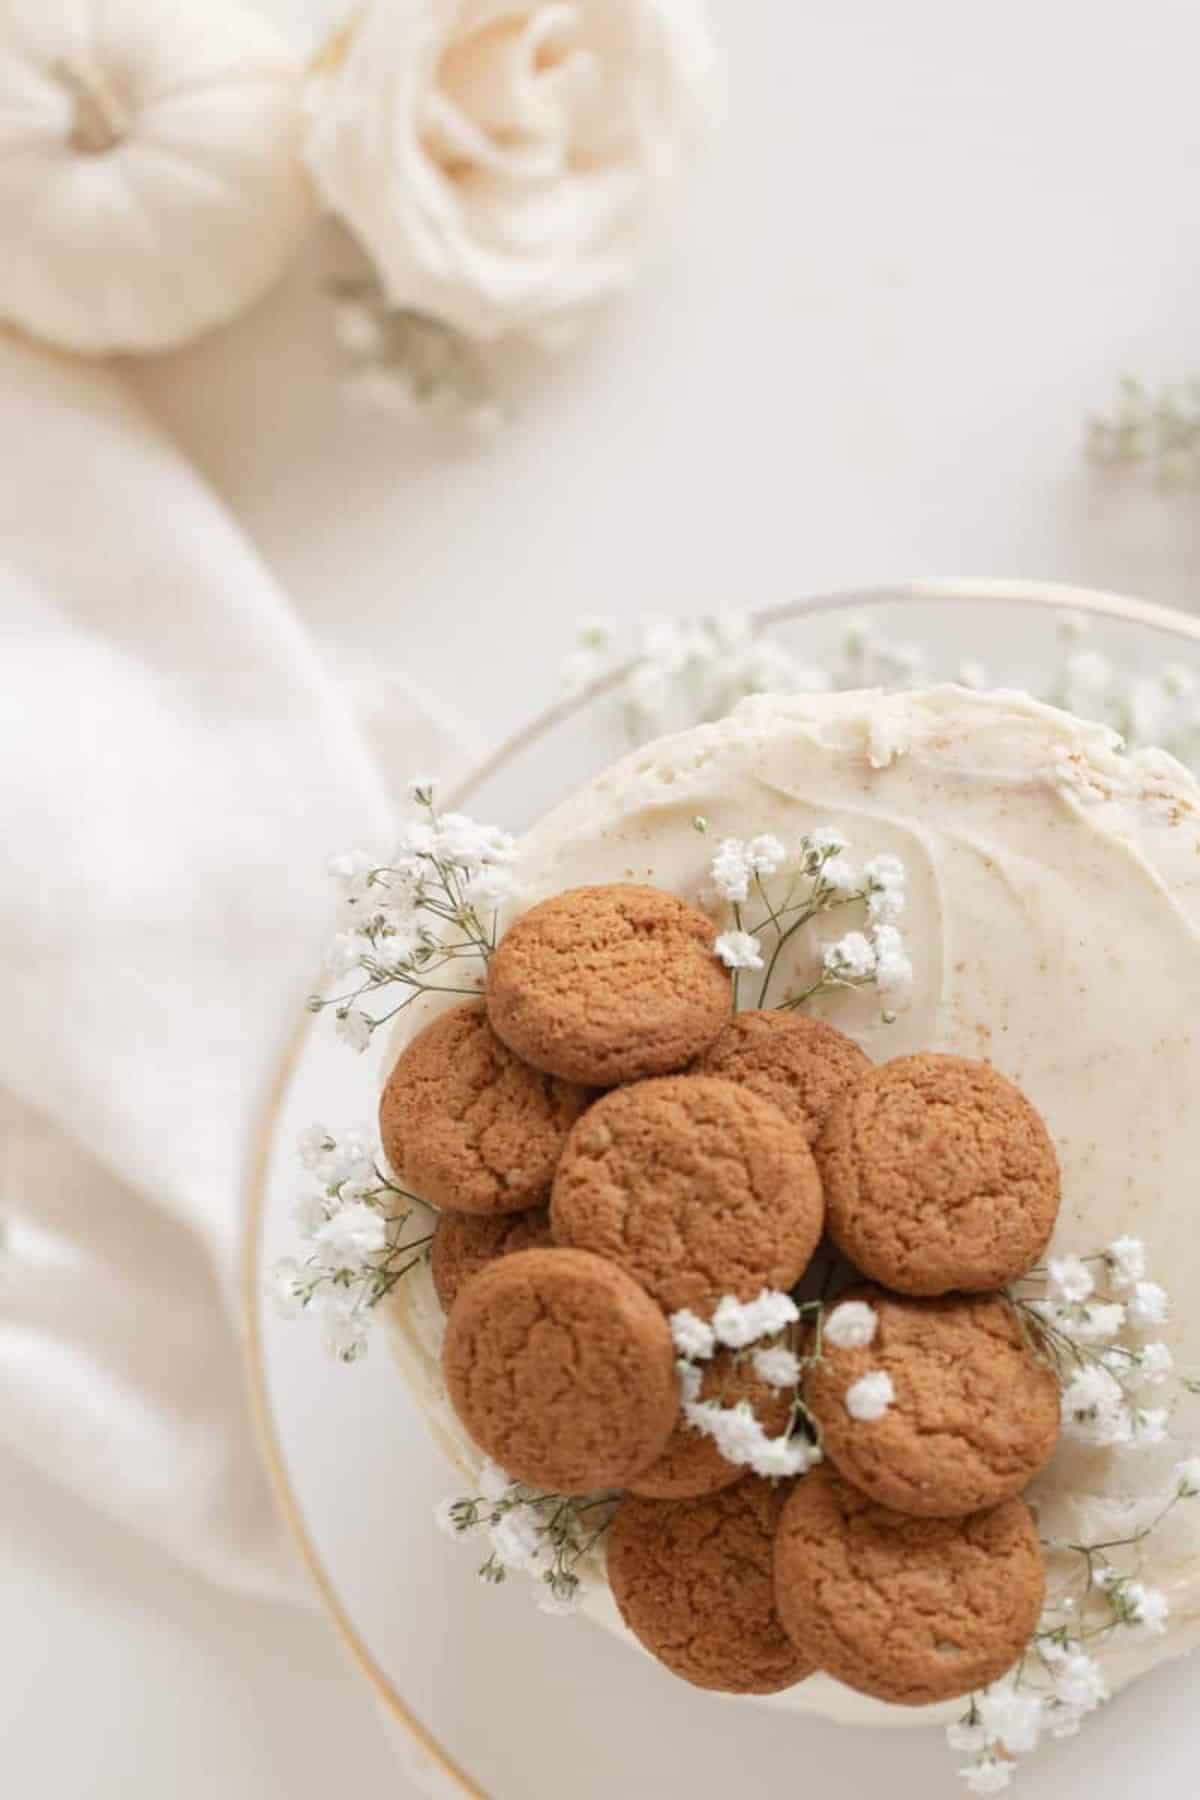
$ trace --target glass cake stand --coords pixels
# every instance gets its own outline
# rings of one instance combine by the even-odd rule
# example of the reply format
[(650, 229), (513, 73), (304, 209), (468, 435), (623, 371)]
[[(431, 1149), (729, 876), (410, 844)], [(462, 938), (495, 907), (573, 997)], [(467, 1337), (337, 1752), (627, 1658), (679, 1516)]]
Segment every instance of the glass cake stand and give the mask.
[[(374, 1111), (373, 1064), (348, 1055), (328, 1029), (314, 1029), (297, 995), (300, 1029), (269, 1106), (249, 1198), (244, 1270), (251, 1388), (263, 1450), (288, 1524), (345, 1645), (383, 1704), (399, 1753), (419, 1791), (438, 1796), (485, 1796), (487, 1800), (738, 1800), (808, 1785), (833, 1800), (886, 1792), (895, 1800), (936, 1800), (963, 1792), (940, 1732), (855, 1730), (788, 1711), (780, 1701), (737, 1700), (692, 1690), (585, 1618), (558, 1620), (540, 1615), (524, 1577), (494, 1589), (474, 1579), (479, 1545), (445, 1539), (433, 1526), (432, 1507), (462, 1483), (430, 1438), (381, 1340), (350, 1370), (326, 1358), (314, 1330), (278, 1319), (263, 1298), (263, 1271), (294, 1249), (291, 1211), (297, 1187), (296, 1137), (314, 1118), (354, 1125)], [(1038, 583), (928, 583), (809, 599), (758, 615), (772, 636), (813, 664), (834, 661), (852, 614), (884, 638), (922, 646), (933, 675), (951, 677), (966, 658), (984, 663), (990, 684), (1038, 688), (1059, 659), (1064, 614), (1087, 619), (1089, 644), (1125, 673), (1177, 666), (1200, 678), (1200, 620), (1115, 596)], [(1194, 1800), (1200, 1743), (1190, 1666), (1177, 1661), (1113, 1702), (1071, 1743), (1049, 1746), (1017, 1771), (1015, 1792), (1034, 1800), (1086, 1793), (1090, 1800), (1123, 1800), (1135, 1788), (1164, 1800)], [(626, 747), (614, 694), (621, 674), (534, 720), (476, 772), (455, 797), (477, 817), (519, 831)]]

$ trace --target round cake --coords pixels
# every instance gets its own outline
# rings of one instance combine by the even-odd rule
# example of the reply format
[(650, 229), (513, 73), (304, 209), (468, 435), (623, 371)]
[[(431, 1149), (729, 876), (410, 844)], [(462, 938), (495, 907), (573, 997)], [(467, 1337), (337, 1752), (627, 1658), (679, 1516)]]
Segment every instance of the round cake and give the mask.
[[(807, 1011), (853, 1041), (875, 1065), (933, 1055), (989, 1064), (1023, 1095), (1044, 1122), (1061, 1174), (1061, 1204), (1048, 1254), (1087, 1255), (1126, 1235), (1139, 1237), (1176, 1303), (1156, 1333), (1184, 1375), (1200, 1375), (1200, 1315), (1189, 1303), (1200, 1252), (1191, 1213), (1200, 1146), (1200, 786), (1165, 753), (1124, 754), (1111, 733), (1017, 694), (942, 687), (923, 692), (822, 694), (746, 700), (728, 719), (681, 733), (627, 756), (542, 820), (519, 843), (516, 898), (504, 904), (500, 932), (541, 903), (583, 888), (627, 884), (664, 891), (717, 916), (710, 869), (721, 840), (767, 834), (788, 846), (829, 828), (848, 840), (855, 863), (896, 856), (907, 872), (904, 932), (913, 980), (902, 1008), (847, 983), (817, 994)], [(1200, 1426), (1186, 1400), (1172, 1411), (1164, 1440), (1129, 1458), (1065, 1438), (1026, 1494), (1042, 1543), (1123, 1540), (1143, 1528), (1176, 1463), (1193, 1453)], [(1141, 1548), (1140, 1573), (1170, 1600), (1170, 1621), (1159, 1635), (1128, 1634), (1097, 1651), (1111, 1686), (1200, 1641), (1200, 1505), (1177, 1507)], [(426, 1268), (396, 1287), (386, 1304), (390, 1340), (432, 1429), (469, 1477), (482, 1459), (447, 1399), (440, 1362), (446, 1320)], [(893, 1705), (818, 1674), (760, 1703), (865, 1723), (914, 1723), (951, 1713)], [(785, 943), (775, 976), (779, 993), (803, 993), (824, 945), (845, 928), (819, 918)], [(454, 1001), (423, 997), (402, 1013), (388, 1047), (384, 1081), (411, 1039)], [(588, 1564), (586, 1610), (617, 1632), (625, 1632), (599, 1557)], [(761, 975), (751, 972), (741, 1005), (755, 1007)]]

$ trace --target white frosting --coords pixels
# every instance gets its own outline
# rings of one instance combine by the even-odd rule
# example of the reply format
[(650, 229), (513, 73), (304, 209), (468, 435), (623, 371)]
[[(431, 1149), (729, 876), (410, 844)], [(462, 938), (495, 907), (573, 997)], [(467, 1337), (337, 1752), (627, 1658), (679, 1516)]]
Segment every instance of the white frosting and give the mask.
[[(833, 999), (827, 1012), (878, 1060), (927, 1048), (987, 1058), (1022, 1087), (1045, 1116), (1063, 1162), (1064, 1200), (1055, 1245), (1086, 1254), (1125, 1232), (1147, 1239), (1152, 1274), (1169, 1286), (1175, 1305), (1165, 1336), (1183, 1369), (1200, 1373), (1200, 1240), (1192, 1216), (1200, 1156), (1200, 789), (1189, 773), (1161, 753), (1119, 754), (1109, 733), (1012, 693), (977, 694), (949, 687), (890, 697), (864, 693), (746, 700), (728, 720), (677, 735), (627, 757), (540, 822), (521, 844), (521, 908), (573, 885), (631, 879), (699, 896), (716, 840), (770, 831), (788, 844), (821, 824), (843, 829), (855, 859), (895, 851), (909, 870), (906, 928), (916, 975), (912, 1006), (894, 1026), (880, 1024), (877, 1004), (857, 995)], [(1146, 1519), (1199, 1430), (1190, 1406), (1175, 1415), (1170, 1446), (1131, 1454), (1062, 1448), (1033, 1492), (1043, 1534), (1095, 1540), (1123, 1536)], [(1200, 1502), (1180, 1506), (1146, 1546), (1141, 1573), (1168, 1593), (1172, 1614), (1167, 1634), (1108, 1655), (1114, 1684), (1200, 1641)], [(391, 1316), (408, 1375), (436, 1432), (466, 1467), (478, 1460), (445, 1402), (435, 1357), (442, 1323), (426, 1277), (405, 1286)], [(921, 1723), (936, 1713), (880, 1705), (819, 1676), (766, 1703), (867, 1723)], [(601, 1577), (588, 1610), (622, 1631)], [(816, 959), (821, 922), (791, 963), (797, 977)], [(430, 1013), (425, 1004), (406, 1013), (390, 1056)], [(692, 828), (697, 813), (710, 822), (707, 838)]]

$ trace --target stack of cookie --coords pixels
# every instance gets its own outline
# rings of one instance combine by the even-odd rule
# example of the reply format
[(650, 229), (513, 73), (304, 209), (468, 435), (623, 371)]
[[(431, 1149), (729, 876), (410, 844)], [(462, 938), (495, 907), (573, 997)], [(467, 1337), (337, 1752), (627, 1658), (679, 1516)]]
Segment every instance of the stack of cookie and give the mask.
[[(928, 1054), (877, 1067), (831, 1026), (790, 1012), (731, 1014), (731, 977), (715, 956), (712, 923), (670, 893), (627, 885), (573, 890), (532, 909), (510, 930), (491, 959), (486, 997), (442, 1016), (410, 1043), (393, 1070), (380, 1105), (384, 1150), (401, 1181), (442, 1209), (431, 1253), (436, 1291), (449, 1314), (443, 1362), (449, 1397), (472, 1438), (516, 1480), (564, 1495), (622, 1491), (607, 1543), (610, 1586), (628, 1626), (669, 1668), (695, 1684), (736, 1692), (775, 1692), (822, 1668), (862, 1692), (918, 1705), (984, 1686), (1017, 1660), (1035, 1628), (1044, 1584), (1038, 1536), (1020, 1492), (1053, 1451), (1058, 1429), (1058, 1381), (1030, 1355), (1001, 1287), (1036, 1263), (1052, 1231), (1060, 1197), (1056, 1155), (1040, 1118), (991, 1067)], [(685, 1309), (706, 1321), (722, 1299), (792, 1289), (805, 1275), (824, 1233), (867, 1280), (840, 1298), (859, 1327), (807, 1344), (804, 1402), (827, 1461), (797, 1482), (749, 1476), (683, 1420), (669, 1316)], [(787, 1429), (793, 1398), (759, 1378), (752, 1359), (721, 1349), (705, 1367), (702, 1398), (750, 1404), (767, 1434)], [(885, 1384), (886, 1408), (853, 1405), (865, 1377)]]

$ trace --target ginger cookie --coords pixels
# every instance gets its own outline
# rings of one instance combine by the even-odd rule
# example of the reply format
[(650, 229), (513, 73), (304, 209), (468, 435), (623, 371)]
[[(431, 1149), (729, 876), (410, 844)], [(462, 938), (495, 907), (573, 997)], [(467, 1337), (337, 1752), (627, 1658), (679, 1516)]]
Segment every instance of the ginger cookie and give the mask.
[(991, 1291), (1027, 1272), (1037, 1261), (1052, 1233), (1061, 1198), (1060, 1173), (1054, 1147), (1041, 1117), (1015, 1086), (986, 1063), (924, 1052), (872, 1069), (835, 1101), (816, 1150), (824, 1183), (828, 1229), (840, 1249), (863, 1274), (904, 1294), (935, 1296), (954, 1290)]
[(961, 1519), (912, 1518), (879, 1505), (824, 1466), (795, 1483), (781, 1514), (775, 1549), (776, 1607), (785, 1629), (819, 1667), (857, 1691), (900, 1705), (927, 1705), (982, 1689), (1013, 1666), (1035, 1632), (1044, 1599), (1045, 1574), (1037, 1531), (1028, 1507), (1018, 1498)]
[(817, 1140), (834, 1100), (872, 1066), (868, 1057), (851, 1039), (826, 1022), (797, 1013), (763, 1010), (740, 1012), (731, 1018), (714, 1044), (691, 1065), (691, 1073), (715, 1076), (741, 1083), (771, 1102), (804, 1131), (810, 1146)]
[(486, 1000), (494, 1029), (516, 1054), (537, 1068), (570, 1081), (605, 1087), (679, 1070), (714, 1040), (731, 1014), (731, 976), (714, 954), (715, 928), (703, 914), (671, 893), (639, 884), (576, 888), (543, 902), (521, 917), (508, 931), (490, 960)]
[[(806, 1376), (803, 1396), (820, 1429), (825, 1454), (844, 1477), (877, 1502), (902, 1513), (935, 1517), (961, 1516), (992, 1507), (1020, 1492), (1054, 1452), (1059, 1433), (1060, 1393), (1057, 1377), (1030, 1354), (1010, 1304), (996, 1296), (958, 1295), (935, 1299), (904, 1298), (863, 1286), (842, 1296), (849, 1303), (865, 1303), (875, 1313), (875, 1335), (868, 1345), (837, 1346), (826, 1334), (822, 1359)], [(846, 1398), (858, 1381), (875, 1370), (889, 1376), (895, 1397), (880, 1418), (854, 1417)]]
[[(628, 1485), (631, 1493), (649, 1499), (693, 1498), (713, 1494), (742, 1480), (746, 1469), (726, 1459), (711, 1438), (697, 1430), (681, 1417), (662, 1455)], [(772, 1387), (756, 1373), (751, 1356), (736, 1357), (733, 1351), (721, 1348), (704, 1366), (699, 1398), (731, 1406), (748, 1401), (768, 1437), (781, 1435), (789, 1424), (793, 1401), (793, 1391)]]
[(483, 1002), (477, 1000), (440, 1015), (407, 1045), (389, 1076), (380, 1103), (379, 1120), (384, 1153), (402, 1182), (435, 1206), (488, 1216), (523, 1211), (545, 1201), (566, 1135), (593, 1097), (584, 1089), (540, 1073), (520, 1061), (492, 1031)]
[(617, 1509), (607, 1536), (607, 1564), (610, 1586), (623, 1620), (646, 1649), (678, 1676), (698, 1687), (734, 1693), (769, 1694), (794, 1685), (814, 1672), (814, 1661), (784, 1631), (774, 1609), (773, 1541), (787, 1489), (751, 1476), (715, 1495), (671, 1502), (628, 1497)]
[(663, 1453), (679, 1415), (679, 1395), (670, 1330), (661, 1311), (641, 1288), (617, 1267), (585, 1252), (550, 1248), (524, 1250), (493, 1261), (462, 1287), (448, 1318), (442, 1365), (450, 1400), (474, 1441), (514, 1479), (551, 1492), (579, 1495), (624, 1485)]
[(537, 1208), (523, 1213), (487, 1215), (444, 1212), (437, 1219), (430, 1251), (430, 1264), (433, 1283), (443, 1310), (449, 1312), (462, 1285), (496, 1258), (522, 1250), (550, 1246), (551, 1240), (548, 1210)]
[(640, 1083), (605, 1095), (571, 1131), (554, 1180), (550, 1216), (555, 1241), (601, 1254), (627, 1271), (670, 1313), (685, 1307), (706, 1314), (725, 1293), (749, 1301), (764, 1288), (789, 1290), (807, 1266), (821, 1234), (823, 1209), (819, 1176), (802, 1131), (769, 1102), (744, 1087), (712, 1077), (676, 1076)]

